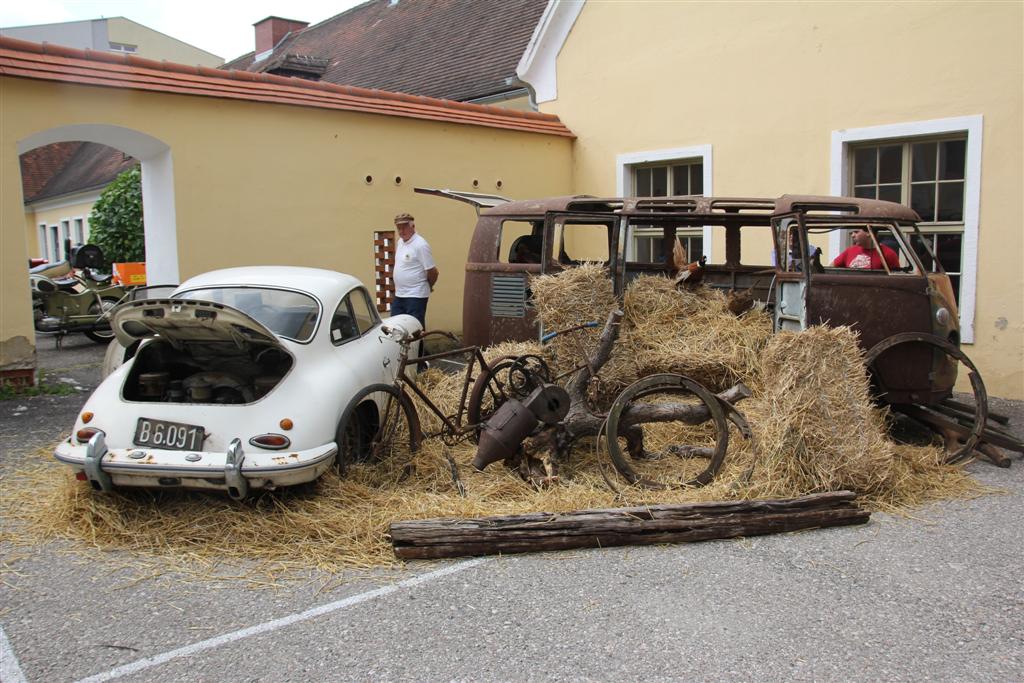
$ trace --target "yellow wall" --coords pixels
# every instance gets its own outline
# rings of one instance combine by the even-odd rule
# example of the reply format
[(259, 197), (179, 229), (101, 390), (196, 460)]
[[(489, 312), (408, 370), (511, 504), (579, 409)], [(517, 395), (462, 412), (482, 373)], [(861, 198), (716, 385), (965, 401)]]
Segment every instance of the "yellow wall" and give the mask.
[(775, 196), (784, 193), (830, 194), (830, 135), (836, 130), (983, 114), (984, 120), (975, 343), (964, 348), (981, 370), (991, 394), (1024, 399), (1024, 236), (1020, 188), (1024, 186), (1024, 140), (1022, 132), (1024, 4), (1018, 3), (620, 3), (587, 1), (557, 59), (558, 100), (539, 105), (542, 111), (554, 113), (578, 136), (574, 157), (574, 191), (608, 196), (616, 191), (616, 154), (712, 144), (714, 195)]
[[(0, 82), (2, 223), (3, 313), (0, 343), (22, 334), (32, 339), (24, 259), (27, 255), (16, 141), (39, 131), (72, 124), (101, 123), (138, 130), (169, 144), (173, 158), (180, 270), (183, 278), (212, 269), (251, 264), (276, 264), (314, 266), (350, 272), (373, 287), (372, 231), (392, 228), (395, 213), (413, 212), (419, 232), (431, 243), (441, 276), (429, 308), (429, 326), (460, 331), (465, 258), (476, 217), (468, 205), (413, 193), (413, 186), (473, 190), (473, 180), (480, 181), (477, 190), (521, 198), (568, 193), (571, 181), (571, 140), (559, 137), (445, 123), (296, 107), (41, 82), (4, 77)], [(6, 361), (0, 347), (0, 367)]]
[(212, 67), (219, 67), (224, 63), (224, 59), (218, 56), (200, 49), (122, 17), (107, 18), (108, 41), (138, 46), (137, 55), (146, 58), (191, 65), (195, 64)]

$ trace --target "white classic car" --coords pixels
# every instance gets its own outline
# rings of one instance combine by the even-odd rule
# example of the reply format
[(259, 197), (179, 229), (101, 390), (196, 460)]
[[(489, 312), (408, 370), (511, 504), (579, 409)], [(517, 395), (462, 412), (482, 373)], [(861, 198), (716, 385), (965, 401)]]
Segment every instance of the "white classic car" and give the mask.
[(223, 490), (236, 498), (244, 498), (250, 490), (292, 485), (315, 480), (334, 463), (354, 456), (342, 444), (355, 442), (376, 428), (380, 392), (367, 392), (367, 388), (392, 383), (400, 361), (401, 341), (422, 329), (417, 319), (404, 314), (381, 321), (366, 289), (356, 278), (327, 270), (269, 266), (219, 270), (188, 279), (168, 297), (124, 303), (112, 313), (111, 326), (128, 359), (102, 381), (81, 410), (70, 438), (58, 444), (53, 455), (99, 492), (122, 486), (171, 487)]

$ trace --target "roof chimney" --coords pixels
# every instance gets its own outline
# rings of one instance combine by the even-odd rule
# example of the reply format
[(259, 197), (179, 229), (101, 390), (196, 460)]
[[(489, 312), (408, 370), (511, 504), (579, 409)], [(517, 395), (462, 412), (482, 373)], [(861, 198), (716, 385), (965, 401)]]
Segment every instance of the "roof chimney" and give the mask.
[(308, 26), (308, 22), (287, 19), (274, 16), (270, 16), (254, 24), (255, 30), (255, 47), (256, 59), (261, 59), (264, 53), (269, 53), (278, 43), (283, 38), (290, 32), (302, 30)]

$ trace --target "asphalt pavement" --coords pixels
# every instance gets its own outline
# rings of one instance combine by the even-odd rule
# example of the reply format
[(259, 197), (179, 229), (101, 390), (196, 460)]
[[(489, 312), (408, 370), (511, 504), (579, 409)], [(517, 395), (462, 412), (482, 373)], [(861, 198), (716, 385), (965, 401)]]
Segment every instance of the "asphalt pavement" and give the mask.
[[(137, 681), (476, 680), (574, 680), (1024, 681), (1024, 584), (1019, 576), (1024, 554), (1018, 529), (1024, 496), (1024, 466), (1017, 455), (1008, 471), (980, 462), (968, 466), (981, 482), (1002, 488), (1006, 493), (928, 506), (905, 518), (875, 513), (868, 525), (721, 542), (537, 554), (433, 563), (412, 562), (399, 569), (348, 573), (339, 578), (317, 574), (277, 590), (228, 585), (217, 588), (170, 574), (143, 577), (118, 565), (132, 560), (127, 551), (97, 560), (64, 542), (49, 542), (27, 550), (0, 543), (7, 570), (0, 578), (0, 677), (4, 682), (123, 679)], [(88, 391), (98, 381), (103, 348), (70, 336), (58, 352), (50, 339), (38, 342), (47, 381), (81, 385), (81, 392), (0, 401), (0, 474), (8, 473), (40, 446), (55, 443), (69, 428)], [(1018, 432), (1024, 427), (1024, 402), (993, 401), (993, 410), (1011, 414)]]

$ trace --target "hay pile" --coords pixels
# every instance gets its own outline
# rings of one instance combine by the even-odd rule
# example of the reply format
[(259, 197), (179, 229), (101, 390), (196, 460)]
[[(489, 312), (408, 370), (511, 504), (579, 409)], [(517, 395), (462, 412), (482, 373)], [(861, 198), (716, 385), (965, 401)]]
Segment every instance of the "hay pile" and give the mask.
[[(237, 581), (240, 575), (252, 585), (273, 585), (285, 578), (301, 578), (311, 570), (331, 573), (395, 563), (386, 532), (392, 520), (452, 516), (476, 516), (721, 499), (784, 496), (846, 488), (859, 492), (874, 509), (896, 510), (936, 499), (977, 495), (984, 489), (957, 467), (943, 465), (939, 447), (915, 448), (893, 444), (885, 434), (886, 413), (871, 406), (867, 378), (853, 331), (842, 328), (770, 335), (771, 323), (763, 313), (749, 312), (737, 318), (725, 308), (725, 298), (713, 291), (679, 292), (662, 278), (640, 278), (626, 292), (624, 325), (611, 361), (600, 371), (604, 399), (648, 371), (679, 371), (717, 390), (741, 380), (753, 389), (753, 397), (739, 404), (755, 434), (746, 442), (733, 430), (724, 467), (711, 485), (698, 489), (647, 491), (624, 485), (594, 438), (578, 441), (558, 485), (537, 491), (498, 463), (478, 473), (468, 465), (476, 449), (471, 442), (450, 449), (434, 438), (415, 456), (399, 453), (386, 463), (354, 466), (345, 481), (330, 472), (314, 484), (280, 492), (266, 492), (240, 504), (220, 494), (137, 490), (97, 496), (42, 450), (36, 454), (37, 464), (3, 480), (0, 508), (7, 519), (2, 538), (16, 544), (34, 544), (43, 539), (71, 539), (97, 550), (129, 550), (139, 572), (179, 571), (196, 579)], [(546, 330), (563, 329), (587, 320), (604, 321), (615, 303), (608, 280), (598, 267), (589, 266), (533, 281), (534, 296)], [(571, 368), (596, 342), (600, 329), (562, 335), (552, 344), (503, 344), (485, 352), (489, 358), (540, 352), (558, 369)], [(448, 415), (457, 412), (463, 375), (445, 375), (433, 370), (421, 375), (420, 385)], [(426, 431), (437, 431), (439, 421), (421, 407), (420, 416)], [(459, 495), (448, 464), (453, 458), (467, 495)]]

